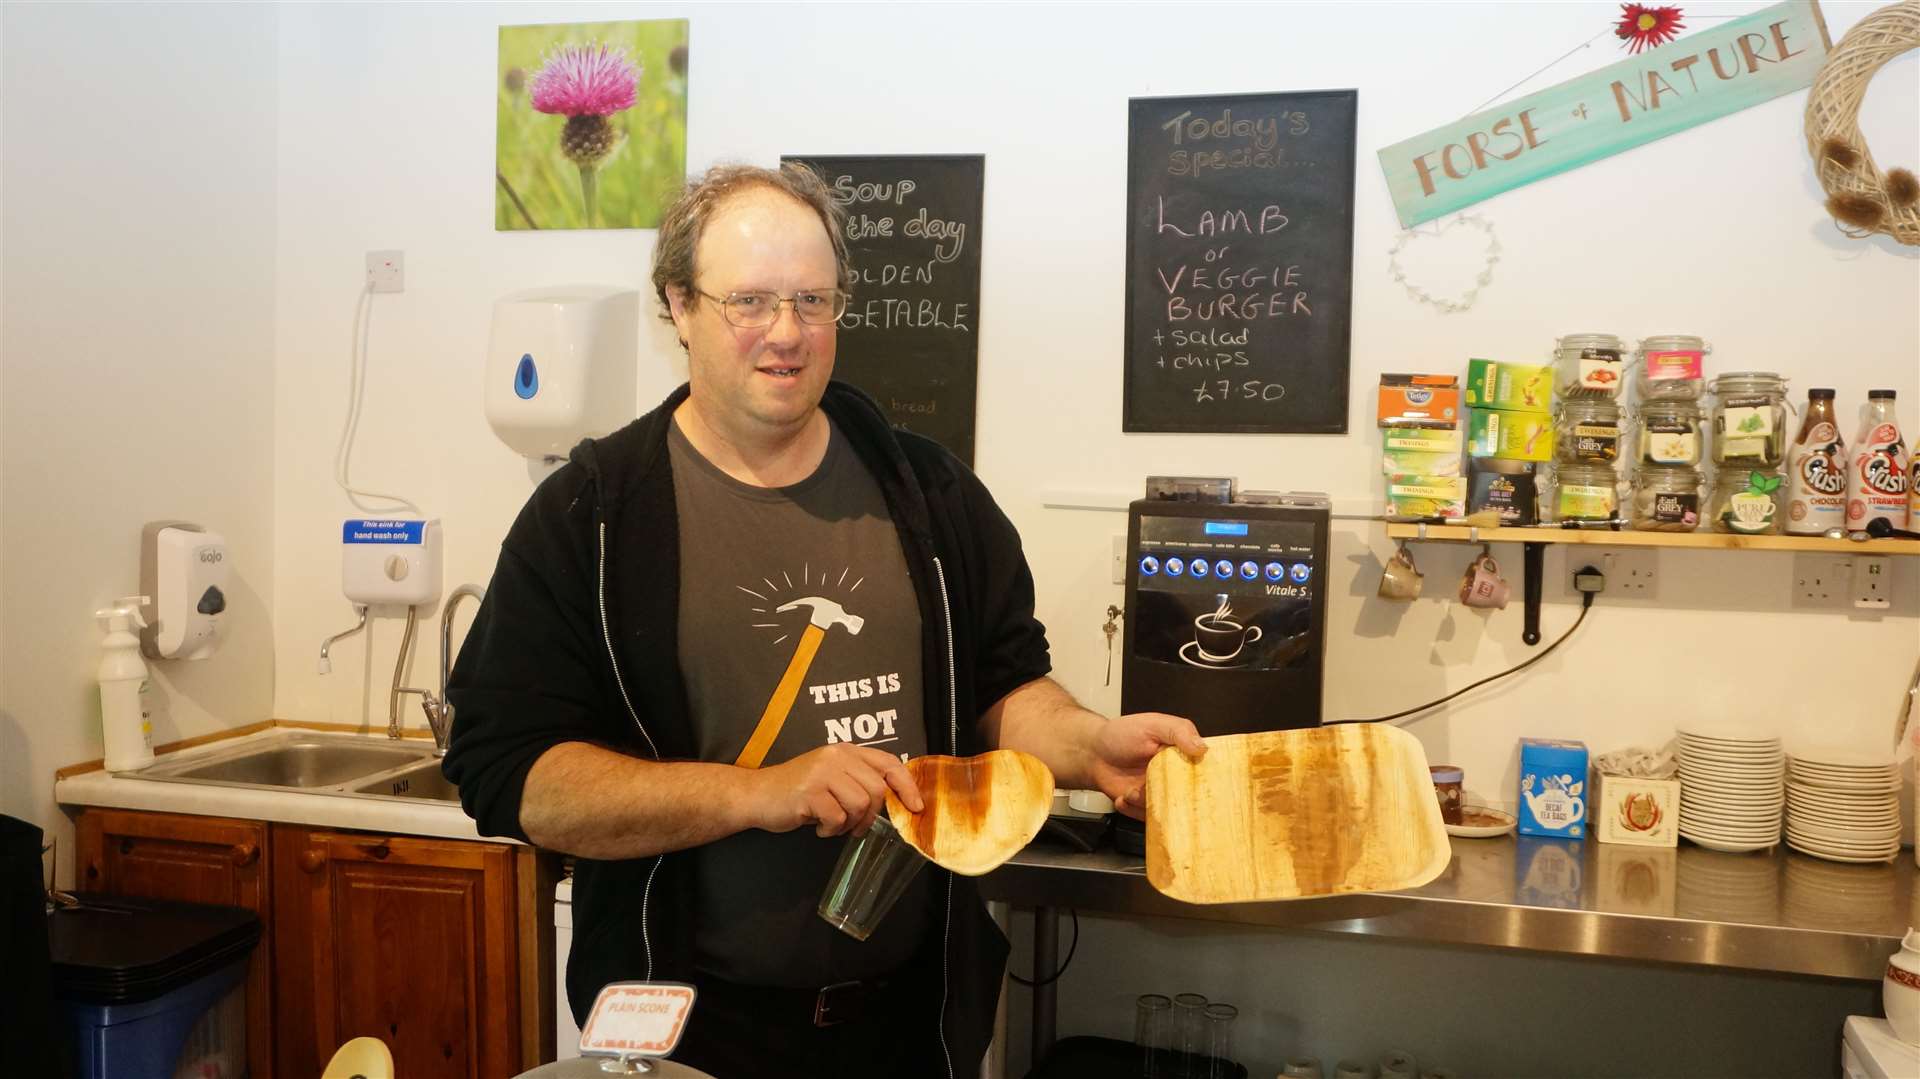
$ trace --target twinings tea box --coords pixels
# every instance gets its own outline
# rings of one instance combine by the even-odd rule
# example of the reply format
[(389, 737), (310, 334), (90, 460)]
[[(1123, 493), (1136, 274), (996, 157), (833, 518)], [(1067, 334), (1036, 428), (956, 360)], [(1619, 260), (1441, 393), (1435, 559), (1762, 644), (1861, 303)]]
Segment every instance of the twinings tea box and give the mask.
[(1458, 518), (1464, 516), (1468, 481), (1462, 476), (1393, 475), (1388, 477), (1388, 493), (1389, 513), (1393, 516)]
[(1505, 527), (1530, 526), (1538, 523), (1538, 490), (1533, 463), (1506, 461), (1491, 458), (1477, 458), (1468, 474), (1469, 482), (1468, 511), (1470, 515), (1487, 509), (1499, 513), (1500, 524)]
[(1438, 429), (1395, 427), (1383, 429), (1382, 473), (1386, 475), (1457, 476), (1462, 474), (1462, 455), (1464, 436), (1458, 428)]
[(1553, 422), (1550, 414), (1473, 408), (1469, 410), (1467, 437), (1468, 452), (1471, 457), (1542, 462), (1552, 459), (1554, 444)]
[(1554, 385), (1553, 370), (1550, 366), (1527, 366), (1482, 359), (1471, 359), (1466, 388), (1466, 404), (1471, 407), (1546, 414), (1550, 412)]
[(1541, 739), (1522, 739), (1520, 746), (1520, 777), (1516, 827), (1521, 835), (1579, 838), (1587, 834), (1587, 779), (1589, 763), (1588, 749), (1583, 742)]
[(1593, 800), (1591, 813), (1595, 835), (1601, 843), (1670, 847), (1677, 846), (1677, 826), (1680, 802), (1680, 780), (1621, 776), (1602, 774), (1596, 779), (1596, 796)]

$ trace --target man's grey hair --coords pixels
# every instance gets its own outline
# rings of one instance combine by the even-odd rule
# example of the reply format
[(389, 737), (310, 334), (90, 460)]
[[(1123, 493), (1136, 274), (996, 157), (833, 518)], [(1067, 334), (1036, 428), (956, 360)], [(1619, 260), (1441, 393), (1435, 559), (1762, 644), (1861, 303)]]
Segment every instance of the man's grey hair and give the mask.
[(670, 320), (669, 289), (679, 289), (690, 297), (695, 289), (697, 243), (722, 205), (732, 197), (758, 188), (786, 195), (816, 213), (831, 242), (836, 264), (836, 288), (850, 292), (853, 273), (845, 236), (845, 211), (833, 200), (831, 190), (811, 167), (795, 162), (784, 162), (777, 170), (742, 164), (719, 165), (690, 181), (659, 223), (651, 277), (661, 304), (661, 317)]

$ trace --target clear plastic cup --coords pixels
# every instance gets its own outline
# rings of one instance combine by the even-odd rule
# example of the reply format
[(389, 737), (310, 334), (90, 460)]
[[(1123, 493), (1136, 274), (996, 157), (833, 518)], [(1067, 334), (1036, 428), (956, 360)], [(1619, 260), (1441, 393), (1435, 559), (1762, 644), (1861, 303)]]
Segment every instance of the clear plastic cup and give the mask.
[(868, 939), (926, 862), (920, 852), (906, 842), (884, 812), (877, 816), (864, 835), (849, 835), (816, 910), (822, 918), (857, 940)]

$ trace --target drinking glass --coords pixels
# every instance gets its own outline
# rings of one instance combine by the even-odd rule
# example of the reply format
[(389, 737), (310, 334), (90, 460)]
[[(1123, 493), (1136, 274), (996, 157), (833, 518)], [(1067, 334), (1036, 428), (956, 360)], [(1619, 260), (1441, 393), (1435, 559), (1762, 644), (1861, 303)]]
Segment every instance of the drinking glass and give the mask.
[(1284, 1079), (1324, 1079), (1324, 1073), (1321, 1061), (1316, 1057), (1296, 1057), (1287, 1061), (1281, 1074)]
[(876, 817), (864, 835), (849, 835), (816, 910), (821, 917), (855, 939), (865, 941), (884, 918), (926, 861), (919, 851), (905, 841), (884, 812)]
[(1203, 1011), (1204, 1035), (1204, 1049), (1207, 1059), (1207, 1079), (1233, 1079), (1236, 1067), (1232, 1060), (1234, 1027), (1238, 1012), (1237, 1008), (1229, 1004), (1214, 1003), (1208, 1005)]
[(1205, 1010), (1209, 1002), (1204, 995), (1193, 993), (1181, 993), (1173, 998), (1175, 1037), (1179, 1075), (1185, 1078), (1199, 1074), (1196, 1063), (1205, 1048)]
[(1165, 1061), (1172, 1041), (1172, 1001), (1167, 996), (1159, 994), (1142, 994), (1136, 1000), (1134, 1044), (1140, 1051), (1142, 1068), (1141, 1074), (1149, 1079), (1158, 1079), (1166, 1073)]

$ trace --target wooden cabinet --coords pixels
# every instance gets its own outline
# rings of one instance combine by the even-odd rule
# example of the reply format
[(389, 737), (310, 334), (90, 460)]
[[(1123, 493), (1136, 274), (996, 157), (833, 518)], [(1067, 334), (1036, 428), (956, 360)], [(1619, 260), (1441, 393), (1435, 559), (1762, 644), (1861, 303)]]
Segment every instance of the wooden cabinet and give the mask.
[(87, 809), (77, 823), (80, 888), (119, 895), (243, 907), (257, 912), (262, 922), (262, 937), (249, 958), (246, 988), (247, 1000), (249, 1074), (256, 1079), (270, 1079), (274, 1075), (272, 1059), (272, 892), (268, 879), (269, 826), (262, 822), (123, 810)]
[(334, 1048), (357, 1035), (379, 1037), (392, 1049), (397, 1076), (487, 1078), (517, 1074), (521, 1060), (513, 853), (502, 845), (363, 834), (284, 826), (275, 828), (276, 938), (282, 942), (276, 973), (281, 998), (310, 1002), (300, 1017), (283, 1016), (280, 1059), (282, 1074), (315, 1074)]
[(89, 808), (78, 820), (82, 887), (119, 894), (245, 906), (260, 913), (264, 932), (248, 972), (249, 1073), (257, 1079), (308, 1079), (319, 1074), (336, 1049), (351, 1038), (368, 1034), (387, 1042), (405, 1079), (504, 1079), (553, 1058), (552, 891), (558, 860), (522, 846), (390, 835), (216, 818)]

